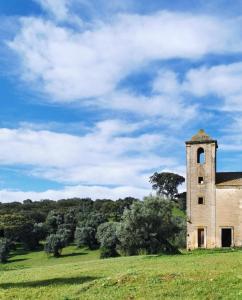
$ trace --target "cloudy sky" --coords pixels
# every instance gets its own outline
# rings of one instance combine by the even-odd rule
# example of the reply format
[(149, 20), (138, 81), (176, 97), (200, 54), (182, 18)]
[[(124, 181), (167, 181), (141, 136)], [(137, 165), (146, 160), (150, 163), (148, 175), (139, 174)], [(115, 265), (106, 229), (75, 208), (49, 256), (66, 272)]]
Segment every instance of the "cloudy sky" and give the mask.
[(9, 0), (0, 2), (0, 202), (19, 201), (29, 198), (36, 200), (48, 198), (57, 199), (71, 197), (116, 198), (128, 196), (142, 197), (150, 193), (149, 177), (153, 172), (170, 171), (185, 175), (185, 151), (184, 142), (201, 128), (219, 141), (218, 166), (219, 171), (237, 171), (242, 169), (242, 0), (230, 1), (229, 8), (226, 0), (166, 0)]

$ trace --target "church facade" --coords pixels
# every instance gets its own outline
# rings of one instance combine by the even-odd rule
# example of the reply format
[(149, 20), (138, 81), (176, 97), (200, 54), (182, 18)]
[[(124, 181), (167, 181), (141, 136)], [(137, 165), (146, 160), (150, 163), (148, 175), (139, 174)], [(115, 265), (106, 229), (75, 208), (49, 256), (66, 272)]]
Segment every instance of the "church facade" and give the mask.
[(187, 177), (187, 249), (203, 248), (238, 247), (242, 247), (242, 172), (216, 172), (216, 157), (218, 145), (217, 141), (213, 139), (202, 130), (201, 130), (186, 143)]

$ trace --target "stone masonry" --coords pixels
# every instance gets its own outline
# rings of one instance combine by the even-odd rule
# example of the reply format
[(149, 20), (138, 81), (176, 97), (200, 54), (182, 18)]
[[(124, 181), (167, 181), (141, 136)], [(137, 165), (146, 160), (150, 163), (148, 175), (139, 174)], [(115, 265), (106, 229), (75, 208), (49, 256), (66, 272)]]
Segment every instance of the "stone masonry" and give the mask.
[(216, 172), (216, 154), (218, 146), (216, 141), (209, 136), (201, 129), (191, 140), (186, 142), (187, 176), (187, 249), (226, 247), (242, 246), (242, 172)]

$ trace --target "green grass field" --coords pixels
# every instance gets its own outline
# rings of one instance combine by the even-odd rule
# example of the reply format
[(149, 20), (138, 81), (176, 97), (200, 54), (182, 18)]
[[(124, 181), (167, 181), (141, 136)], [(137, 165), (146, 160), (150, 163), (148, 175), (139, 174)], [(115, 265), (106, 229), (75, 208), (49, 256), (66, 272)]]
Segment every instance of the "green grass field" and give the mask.
[(198, 251), (175, 256), (146, 256), (124, 257), (100, 260), (98, 251), (88, 251), (84, 249), (78, 250), (74, 247), (69, 247), (63, 250), (63, 256), (59, 258), (49, 258), (41, 251), (26, 253), (22, 250), (18, 250), (8, 263), (0, 266), (0, 299), (63, 299), (93, 299), (97, 300), (108, 299), (183, 299), (242, 299), (242, 251)]

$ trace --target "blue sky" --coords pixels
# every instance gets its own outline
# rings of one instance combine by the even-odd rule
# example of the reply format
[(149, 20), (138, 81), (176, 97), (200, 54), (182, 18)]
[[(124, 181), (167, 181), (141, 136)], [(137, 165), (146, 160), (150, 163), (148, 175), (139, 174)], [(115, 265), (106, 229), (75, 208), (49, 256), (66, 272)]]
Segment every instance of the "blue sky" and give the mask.
[(156, 171), (170, 171), (185, 175), (185, 151), (184, 142), (202, 127), (219, 142), (218, 171), (241, 171), (242, 127), (241, 113), (242, 109), (242, 20), (241, 15), (242, 1), (233, 1), (228, 8), (227, 1), (166, 1), (98, 0), (94, 1), (80, 0), (9, 0), (0, 2), (0, 202), (21, 201), (27, 198), (36, 200), (48, 198), (55, 199), (70, 197), (116, 198), (128, 196), (142, 197), (150, 193), (149, 176)]

